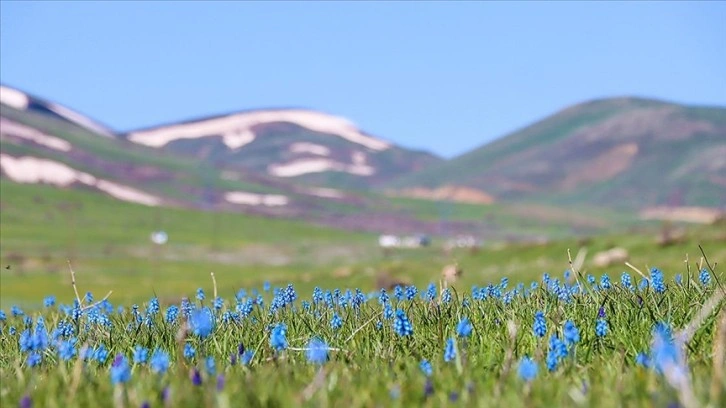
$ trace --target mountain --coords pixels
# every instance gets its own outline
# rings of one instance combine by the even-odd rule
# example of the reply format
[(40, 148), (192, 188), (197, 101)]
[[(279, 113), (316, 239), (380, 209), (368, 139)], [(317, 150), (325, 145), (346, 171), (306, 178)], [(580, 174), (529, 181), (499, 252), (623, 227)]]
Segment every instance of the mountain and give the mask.
[(395, 192), (413, 188), (434, 189), (449, 186), (461, 186), (475, 189), (500, 201), (527, 201), (554, 204), (582, 204), (634, 209), (641, 209), (653, 206), (703, 206), (724, 208), (726, 204), (726, 108), (691, 106), (640, 98), (614, 98), (591, 101), (573, 106), (456, 158), (395, 180), (386, 187)]
[[(186, 155), (175, 151), (133, 142), (117, 134), (97, 121), (63, 105), (3, 85), (0, 89), (0, 175), (6, 190), (18, 195), (24, 185), (41, 184), (59, 188), (91, 191), (125, 201), (152, 207), (178, 207), (230, 212), (239, 212), (263, 216), (295, 219), (352, 230), (411, 232), (429, 232), (437, 230), (438, 223), (401, 209), (392, 199), (369, 193), (360, 193), (299, 183), (299, 177), (284, 177), (290, 174), (270, 175), (243, 167), (217, 165), (205, 156)], [(359, 137), (355, 142), (342, 141), (357, 146), (357, 151), (368, 152), (372, 150), (395, 163), (404, 151), (376, 139)], [(332, 145), (344, 137), (333, 134), (316, 134)], [(311, 146), (300, 140), (295, 149), (321, 150), (321, 146)], [(453, 222), (451, 230), (472, 229), (464, 222)], [(370, 162), (350, 163), (351, 168), (368, 168)], [(13, 194), (3, 194), (3, 203), (12, 203)], [(202, 150), (206, 142), (215, 142), (213, 138), (198, 141)], [(353, 138), (355, 134), (351, 129), (343, 135)]]
[(405, 149), (365, 133), (347, 119), (316, 111), (301, 109), (270, 109), (245, 111), (132, 131), (122, 135), (125, 139), (138, 144), (154, 147), (203, 160), (230, 171), (246, 171), (315, 186), (355, 189), (362, 189), (382, 184), (394, 177), (426, 168), (442, 160), (428, 153)]

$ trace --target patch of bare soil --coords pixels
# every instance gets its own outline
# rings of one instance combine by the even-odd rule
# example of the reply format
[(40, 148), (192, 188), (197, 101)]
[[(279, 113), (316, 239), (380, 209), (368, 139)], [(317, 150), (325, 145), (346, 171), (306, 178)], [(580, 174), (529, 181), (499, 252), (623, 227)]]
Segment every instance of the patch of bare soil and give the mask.
[(726, 215), (726, 211), (714, 208), (700, 207), (649, 207), (640, 212), (640, 217), (645, 220), (662, 220), (688, 222), (706, 224), (711, 224)]
[(571, 190), (581, 184), (592, 183), (609, 180), (628, 169), (637, 155), (639, 148), (637, 143), (632, 142), (618, 145), (608, 150), (591, 161), (585, 166), (579, 169), (575, 172), (570, 172), (560, 184), (560, 187), (565, 190)]
[(491, 204), (496, 200), (493, 196), (481, 190), (463, 186), (446, 185), (435, 189), (417, 188), (412, 188), (391, 192), (391, 195), (405, 197), (432, 200), (441, 200), (475, 204)]

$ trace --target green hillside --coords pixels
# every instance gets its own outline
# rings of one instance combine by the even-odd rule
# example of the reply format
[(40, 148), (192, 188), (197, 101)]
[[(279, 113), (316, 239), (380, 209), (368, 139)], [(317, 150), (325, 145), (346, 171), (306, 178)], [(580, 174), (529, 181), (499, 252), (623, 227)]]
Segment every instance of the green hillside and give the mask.
[(593, 101), (571, 107), (445, 163), (395, 180), (390, 185), (394, 187), (460, 185), (478, 188), (504, 201), (521, 200), (558, 204), (567, 203), (596, 204), (614, 207), (637, 208), (654, 205), (699, 206), (723, 207), (726, 202), (726, 127), (726, 107), (692, 107), (652, 100), (632, 98), (618, 98)]

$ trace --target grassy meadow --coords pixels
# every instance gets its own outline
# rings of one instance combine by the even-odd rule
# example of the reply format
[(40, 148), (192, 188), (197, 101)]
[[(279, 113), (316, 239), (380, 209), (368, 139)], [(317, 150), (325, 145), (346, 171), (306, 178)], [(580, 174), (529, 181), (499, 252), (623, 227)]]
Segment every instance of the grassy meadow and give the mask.
[[(581, 236), (526, 243), (486, 242), (479, 248), (444, 250), (440, 239), (427, 248), (380, 251), (376, 235), (349, 232), (297, 222), (231, 214), (212, 214), (180, 209), (156, 209), (126, 204), (96, 194), (2, 183), (0, 271), (0, 406), (230, 407), (335, 406), (374, 407), (403, 406), (574, 406), (714, 407), (726, 405), (723, 353), (726, 340), (723, 261), (726, 257), (726, 229), (721, 225), (689, 227), (679, 241), (665, 247), (656, 243), (658, 229), (651, 225), (589, 237)], [(621, 263), (599, 268), (590, 261), (595, 253), (616, 246), (627, 248), (633, 269)], [(382, 274), (411, 283), (383, 293), (375, 289), (376, 277)], [(441, 268), (455, 261), (464, 271), (459, 280), (448, 285), (441, 280)], [(159, 248), (148, 237), (156, 228), (166, 230), (171, 240)], [(67, 259), (72, 261), (79, 298), (71, 284)], [(568, 250), (572, 259), (585, 253), (584, 262), (569, 266)], [(430, 212), (430, 204), (400, 203)]]

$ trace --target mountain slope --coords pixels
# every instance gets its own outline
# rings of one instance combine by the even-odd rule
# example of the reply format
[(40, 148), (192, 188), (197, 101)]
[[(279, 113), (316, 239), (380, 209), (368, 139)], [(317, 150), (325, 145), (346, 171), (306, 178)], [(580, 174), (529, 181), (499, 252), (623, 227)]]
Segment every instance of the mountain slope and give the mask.
[(519, 199), (558, 203), (582, 203), (634, 208), (658, 205), (684, 206), (689, 205), (724, 207), (726, 203), (726, 107), (692, 107), (652, 100), (633, 98), (614, 98), (588, 102), (571, 107), (504, 137), (445, 163), (395, 180), (388, 187), (439, 187), (447, 185), (459, 185), (475, 188), (506, 201)]
[(201, 159), (230, 170), (244, 170), (312, 185), (342, 188), (364, 188), (380, 184), (396, 176), (425, 168), (440, 161), (437, 157), (427, 153), (405, 149), (367, 134), (346, 119), (315, 111), (299, 109), (272, 109), (247, 111), (138, 130), (130, 132), (124, 136), (127, 140), (140, 144), (155, 147)]

